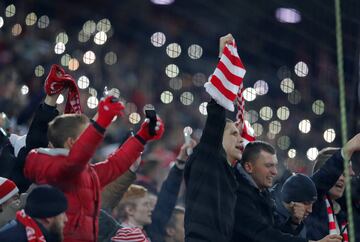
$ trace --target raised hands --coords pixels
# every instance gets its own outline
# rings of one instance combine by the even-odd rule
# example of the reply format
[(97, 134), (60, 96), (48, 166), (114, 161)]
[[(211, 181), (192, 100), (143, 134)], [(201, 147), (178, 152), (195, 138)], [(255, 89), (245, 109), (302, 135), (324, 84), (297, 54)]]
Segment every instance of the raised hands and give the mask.
[(109, 96), (99, 102), (98, 112), (97, 116), (96, 121), (101, 127), (106, 128), (110, 125), (115, 116), (123, 116), (122, 111), (125, 107), (122, 103), (118, 101), (118, 99), (113, 96)]
[(353, 153), (357, 151), (360, 151), (360, 133), (356, 135), (346, 143), (342, 150), (346, 160), (350, 160)]
[(147, 118), (145, 119), (137, 133), (137, 135), (141, 138), (146, 142), (152, 140), (157, 140), (161, 138), (164, 132), (164, 124), (162, 120), (157, 115), (157, 120), (155, 128), (155, 135), (151, 135), (149, 130), (149, 126), (150, 120)]
[(231, 44), (234, 40), (233, 36), (231, 34), (227, 34), (227, 35), (221, 37), (219, 41), (219, 58), (221, 57), (223, 50), (226, 44)]

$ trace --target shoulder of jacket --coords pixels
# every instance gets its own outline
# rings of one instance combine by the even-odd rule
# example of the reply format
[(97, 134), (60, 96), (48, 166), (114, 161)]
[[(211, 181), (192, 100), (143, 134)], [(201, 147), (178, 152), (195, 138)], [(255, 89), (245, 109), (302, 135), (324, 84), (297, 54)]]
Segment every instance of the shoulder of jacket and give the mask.
[(51, 156), (68, 156), (69, 152), (69, 149), (61, 148), (40, 148), (36, 149), (36, 152), (40, 154), (45, 154)]

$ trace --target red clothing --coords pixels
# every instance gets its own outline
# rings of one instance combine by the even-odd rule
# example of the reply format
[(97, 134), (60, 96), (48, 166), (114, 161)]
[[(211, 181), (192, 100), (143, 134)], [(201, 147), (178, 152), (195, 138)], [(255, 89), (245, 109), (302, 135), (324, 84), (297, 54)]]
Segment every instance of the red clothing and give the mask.
[(57, 187), (63, 191), (68, 199), (69, 207), (66, 213), (68, 219), (64, 231), (64, 242), (93, 242), (97, 240), (98, 234), (98, 220), (100, 208), (101, 189), (129, 169), (131, 165), (140, 155), (144, 148), (143, 144), (136, 137), (131, 137), (119, 148), (104, 161), (94, 164), (90, 164), (89, 161), (94, 154), (96, 149), (103, 139), (103, 135), (96, 130), (93, 125), (89, 125), (87, 129), (81, 134), (70, 150), (64, 149), (40, 149), (32, 150), (27, 157), (25, 164), (24, 171), (25, 176), (32, 181), (38, 184), (49, 184)]

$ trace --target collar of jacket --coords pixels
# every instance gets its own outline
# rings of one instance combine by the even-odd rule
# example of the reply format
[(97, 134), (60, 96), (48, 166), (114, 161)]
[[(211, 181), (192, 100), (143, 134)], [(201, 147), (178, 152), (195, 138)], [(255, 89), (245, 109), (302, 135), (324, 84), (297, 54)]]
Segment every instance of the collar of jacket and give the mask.
[(39, 152), (37, 153), (46, 154), (52, 156), (57, 156), (59, 155), (68, 156), (69, 152), (69, 149), (63, 148), (40, 148), (36, 150)]
[(244, 178), (248, 183), (251, 186), (255, 188), (260, 191), (259, 187), (257, 185), (254, 180), (244, 169), (240, 163), (239, 162), (236, 166), (236, 168), (238, 171), (240, 176)]

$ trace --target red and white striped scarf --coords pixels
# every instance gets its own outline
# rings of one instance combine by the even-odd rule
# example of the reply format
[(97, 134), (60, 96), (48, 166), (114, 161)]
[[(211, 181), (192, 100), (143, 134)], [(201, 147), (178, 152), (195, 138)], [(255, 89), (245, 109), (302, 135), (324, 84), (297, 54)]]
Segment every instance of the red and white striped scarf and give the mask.
[(46, 242), (45, 238), (37, 223), (29, 216), (26, 214), (24, 210), (22, 210), (17, 212), (16, 217), (17, 221), (21, 223), (25, 228), (27, 238), (28, 242)]
[(219, 62), (213, 74), (205, 85), (206, 90), (217, 103), (230, 111), (234, 111), (234, 100), (236, 103), (238, 112), (236, 116), (236, 124), (240, 131), (242, 136), (245, 140), (245, 145), (249, 142), (251, 142), (255, 140), (254, 132), (250, 124), (244, 120), (245, 104), (243, 93), (244, 89), (243, 80), (246, 71), (237, 51), (236, 43), (233, 40), (232, 44), (226, 44), (225, 46)]
[[(328, 215), (329, 227), (329, 234), (337, 234), (337, 232), (334, 212), (333, 209), (330, 204), (329, 200), (327, 196), (325, 196), (325, 201)], [(348, 242), (349, 241), (347, 227), (346, 229), (347, 223), (345, 220), (341, 225), (341, 226), (340, 230), (344, 232), (341, 235), (343, 236), (343, 240), (344, 242)]]
[(138, 227), (133, 226), (128, 223), (122, 223), (123, 228), (120, 228), (116, 233), (111, 239), (112, 242), (150, 242), (150, 241), (146, 235), (145, 231), (142, 229)]

